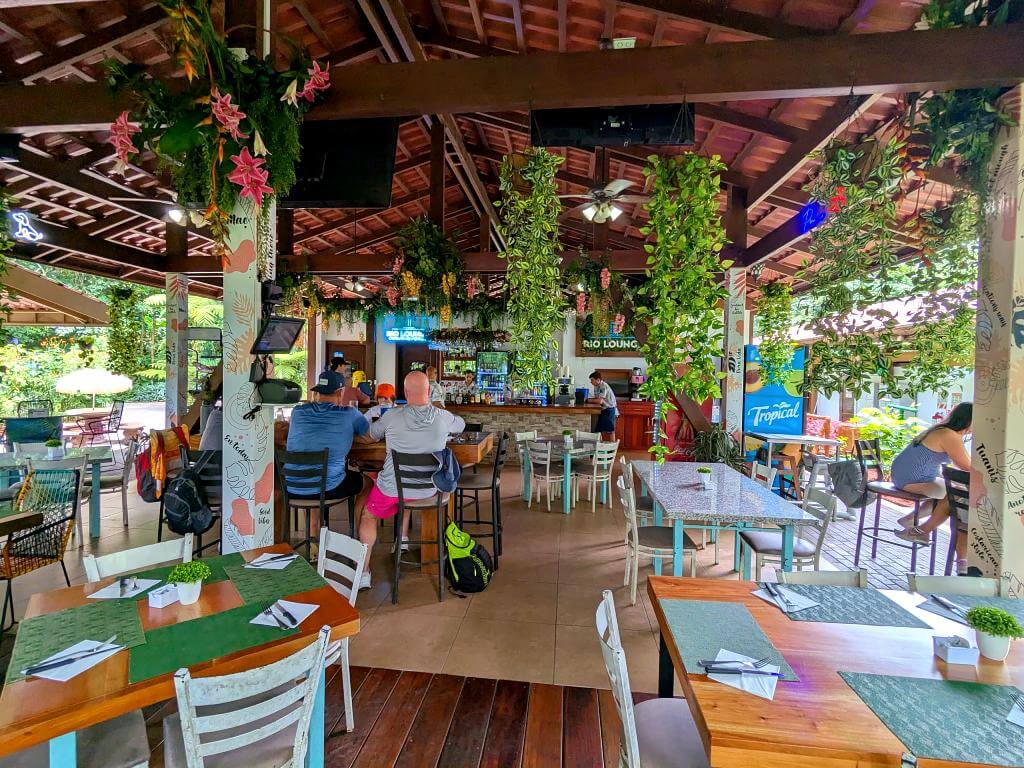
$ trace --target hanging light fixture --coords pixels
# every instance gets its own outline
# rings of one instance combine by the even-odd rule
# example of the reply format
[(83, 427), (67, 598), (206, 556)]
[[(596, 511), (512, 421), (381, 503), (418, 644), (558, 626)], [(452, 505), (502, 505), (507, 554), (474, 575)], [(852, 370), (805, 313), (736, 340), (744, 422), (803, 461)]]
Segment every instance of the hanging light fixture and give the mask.
[(167, 212), (167, 216), (170, 221), (180, 226), (184, 224), (187, 218), (187, 212), (181, 206), (173, 205), (168, 208)]
[(582, 215), (589, 221), (594, 221), (595, 217), (599, 210), (598, 204), (590, 203), (581, 209)]

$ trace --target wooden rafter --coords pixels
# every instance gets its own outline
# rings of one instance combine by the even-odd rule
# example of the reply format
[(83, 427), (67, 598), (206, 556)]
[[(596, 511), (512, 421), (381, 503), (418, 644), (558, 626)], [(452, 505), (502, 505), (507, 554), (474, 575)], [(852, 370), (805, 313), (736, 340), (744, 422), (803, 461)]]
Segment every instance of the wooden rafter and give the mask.
[(724, 3), (707, 2), (707, 0), (619, 0), (624, 5), (651, 11), (670, 17), (708, 25), (714, 28), (742, 33), (761, 38), (789, 38), (831, 34), (830, 30), (794, 25), (780, 19), (730, 8)]

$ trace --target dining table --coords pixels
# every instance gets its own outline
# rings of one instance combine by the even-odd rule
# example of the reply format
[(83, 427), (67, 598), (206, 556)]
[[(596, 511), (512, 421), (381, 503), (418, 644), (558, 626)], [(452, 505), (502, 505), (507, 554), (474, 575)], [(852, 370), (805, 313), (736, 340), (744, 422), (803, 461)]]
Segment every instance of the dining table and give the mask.
[[(559, 452), (563, 466), (562, 491), (563, 514), (568, 515), (572, 512), (572, 495), (571, 491), (572, 465), (573, 458), (582, 458), (594, 455), (597, 440), (582, 440), (578, 439), (566, 440), (564, 435), (539, 435), (528, 441), (520, 441), (520, 449), (525, 450), (525, 442), (551, 442), (554, 446), (551, 453)], [(523, 480), (522, 500), (528, 503), (532, 492), (532, 466), (530, 461), (524, 460), (522, 464)], [(606, 503), (608, 490), (606, 484), (601, 483), (601, 503)], [(594, 489), (590, 492), (598, 492)]]
[[(749, 578), (750, 559), (741, 562), (739, 532), (744, 531), (782, 532), (781, 568), (785, 571), (792, 571), (795, 528), (802, 523), (812, 523), (816, 519), (797, 505), (782, 498), (751, 478), (724, 463), (668, 462), (661, 464), (647, 460), (631, 462), (642, 486), (654, 500), (654, 525), (662, 525), (667, 518), (673, 527), (673, 576), (682, 576), (684, 532), (689, 529), (705, 529), (715, 535), (723, 529), (736, 531), (734, 546), (734, 569), (746, 571), (745, 578)], [(711, 470), (708, 488), (701, 482), (698, 467)], [(661, 558), (654, 559), (654, 574), (661, 575)]]
[[(113, 449), (108, 445), (95, 445), (64, 449), (63, 459), (85, 458), (91, 472), (91, 485), (92, 489), (89, 502), (89, 536), (94, 539), (100, 537), (100, 498), (101, 470), (103, 465), (113, 463)], [(7, 483), (10, 470), (26, 467), (32, 461), (47, 461), (47, 447), (40, 445), (32, 448), (22, 448), (13, 452), (0, 452), (0, 482)]]
[[(17, 637), (28, 636), (31, 622), (55, 613), (76, 610), (124, 612), (115, 603), (128, 603), (129, 619), (141, 626), (140, 641), (64, 682), (32, 677), (9, 678), (0, 695), (0, 758), (48, 741), (50, 768), (74, 768), (76, 764), (76, 731), (144, 707), (175, 699), (174, 671), (187, 666), (194, 677), (229, 675), (274, 663), (312, 643), (322, 627), (329, 626), (331, 641), (356, 635), (361, 625), (358, 611), (301, 559), (286, 569), (267, 573), (286, 574), (294, 567), (299, 571), (278, 584), (276, 593), (273, 582), (255, 582), (242, 565), (264, 553), (289, 554), (293, 551), (286, 543), (206, 560), (221, 579), (204, 583), (198, 602), (187, 606), (177, 602), (162, 608), (151, 607), (146, 597), (104, 600), (90, 599), (90, 595), (117, 581), (117, 577), (32, 595)], [(261, 626), (255, 633), (249, 620), (277, 597), (319, 606), (293, 631)], [(325, 680), (322, 674), (315, 699), (309, 739), (308, 767), (324, 768), (325, 724)], [(69, 635), (51, 642), (50, 647), (66, 648), (81, 639), (71, 619), (56, 623)], [(112, 627), (100, 626), (93, 629), (105, 638)], [(20, 654), (17, 638), (11, 661)]]
[[(886, 725), (887, 708), (875, 700), (872, 707), (862, 699), (854, 678), (897, 681), (911, 691), (934, 685), (928, 681), (957, 681), (1024, 688), (1024, 643), (1015, 642), (1004, 664), (982, 658), (975, 664), (948, 664), (934, 655), (933, 636), (961, 635), (971, 640), (974, 630), (919, 607), (927, 596), (904, 591), (832, 587), (866, 593), (862, 597), (888, 601), (916, 627), (793, 620), (774, 605), (752, 594), (759, 585), (745, 581), (651, 576), (647, 589), (660, 632), (658, 696), (671, 697), (677, 679), (713, 768), (912, 768), (978, 768), (991, 762), (937, 759), (903, 741)], [(713, 654), (718, 645), (738, 647), (744, 640), (738, 627), (727, 627), (728, 634), (692, 623), (680, 624), (678, 609), (687, 605), (687, 616), (738, 614), (754, 622), (746, 632), (762, 633), (798, 679), (779, 679), (771, 701), (714, 680), (690, 656), (692, 637), (714, 636), (704, 653)], [(969, 752), (971, 740), (983, 736), (957, 721), (936, 702), (912, 698), (890, 702), (910, 716), (894, 721), (908, 742), (921, 741), (914, 728), (932, 718)], [(978, 699), (995, 691), (1007, 701), (999, 719), (1012, 709), (1012, 687), (977, 692)], [(1005, 722), (993, 722), (992, 729), (1006, 728), (1024, 744), (1024, 730)]]

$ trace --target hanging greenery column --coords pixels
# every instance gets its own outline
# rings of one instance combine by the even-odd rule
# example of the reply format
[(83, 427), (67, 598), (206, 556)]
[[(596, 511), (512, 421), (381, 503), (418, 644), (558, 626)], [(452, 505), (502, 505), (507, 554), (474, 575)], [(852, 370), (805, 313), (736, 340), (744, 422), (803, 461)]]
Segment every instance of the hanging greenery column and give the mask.
[(507, 156), (502, 162), (500, 174), (500, 200), (495, 203), (501, 217), (501, 230), (507, 244), (503, 257), (508, 260), (507, 281), (509, 292), (508, 306), (509, 330), (515, 354), (510, 381), (514, 388), (531, 388), (539, 384), (553, 384), (551, 352), (559, 348), (555, 333), (563, 326), (565, 309), (561, 288), (561, 264), (558, 217), (562, 209), (555, 182), (556, 168), (565, 160), (542, 149), (530, 149), (523, 153)]
[(792, 323), (792, 291), (790, 285), (779, 282), (775, 282), (761, 286), (761, 296), (756, 305), (756, 321), (759, 327), (761, 338), (758, 350), (763, 381), (767, 384), (782, 383), (793, 357), (794, 346), (789, 336)]
[(110, 369), (115, 373), (132, 376), (140, 370), (143, 353), (143, 337), (139, 332), (139, 323), (141, 312), (140, 292), (135, 286), (128, 286), (110, 288), (108, 309), (110, 328), (108, 340), (108, 361)]
[(647, 364), (647, 380), (640, 391), (656, 403), (654, 444), (649, 451), (662, 462), (670, 448), (660, 444), (661, 425), (667, 410), (674, 408), (670, 397), (676, 392), (697, 402), (720, 396), (720, 374), (713, 358), (722, 354), (723, 318), (720, 304), (727, 296), (721, 273), (732, 264), (719, 258), (726, 239), (718, 210), (717, 198), (720, 188), (720, 173), (726, 168), (719, 158), (688, 154), (670, 158), (650, 157), (645, 173), (651, 186), (651, 196), (646, 206), (651, 218), (649, 224), (641, 230), (644, 235), (655, 234), (656, 242), (644, 246), (648, 254), (647, 281), (637, 290), (641, 300), (636, 313), (637, 320), (646, 324), (646, 337), (641, 350)]

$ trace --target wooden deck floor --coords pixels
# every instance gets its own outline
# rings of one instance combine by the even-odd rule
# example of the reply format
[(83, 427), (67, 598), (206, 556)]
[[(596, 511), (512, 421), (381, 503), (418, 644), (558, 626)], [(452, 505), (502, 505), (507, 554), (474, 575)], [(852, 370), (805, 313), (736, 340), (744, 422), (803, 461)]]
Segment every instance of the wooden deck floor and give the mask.
[[(351, 668), (356, 729), (351, 733), (334, 730), (343, 727), (343, 701), (340, 675), (334, 666), (329, 671), (326, 716), (332, 734), (326, 744), (326, 765), (334, 768), (548, 768), (570, 767), (611, 768), (618, 766), (619, 722), (611, 692), (607, 690), (360, 667)], [(148, 713), (153, 768), (163, 768), (162, 730), (161, 719), (173, 710), (173, 701)], [(638, 693), (637, 701), (650, 696)]]

